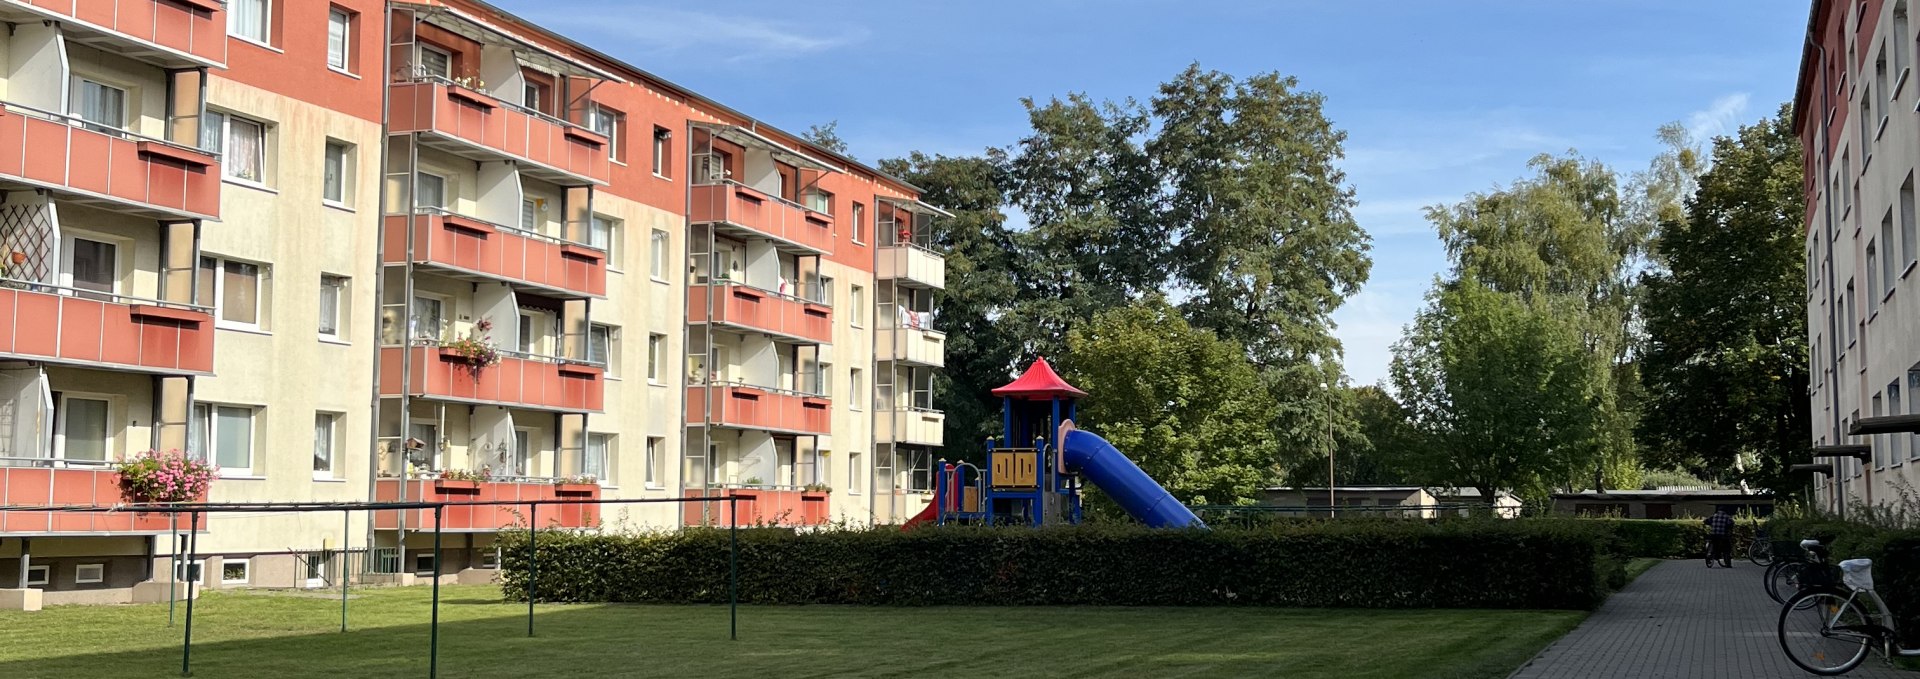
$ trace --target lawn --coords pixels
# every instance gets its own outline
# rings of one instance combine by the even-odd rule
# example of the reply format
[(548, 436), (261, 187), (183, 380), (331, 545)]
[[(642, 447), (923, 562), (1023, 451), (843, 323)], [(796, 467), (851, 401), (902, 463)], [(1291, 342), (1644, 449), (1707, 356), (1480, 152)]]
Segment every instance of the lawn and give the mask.
[[(1585, 617), (1577, 611), (1316, 610), (1229, 608), (964, 608), (741, 607), (738, 642), (729, 642), (726, 606), (542, 605), (536, 610), (537, 638), (526, 638), (526, 605), (503, 603), (494, 586), (443, 588), (440, 677), (611, 676), (1117, 676), (1284, 676), (1292, 678), (1501, 678)], [(339, 634), (339, 599), (288, 593), (208, 593), (195, 607), (194, 677), (268, 677), (272, 679), (426, 676), (428, 642), (428, 588), (356, 590), (351, 601), (353, 631)], [(165, 604), (52, 608), (38, 613), (0, 612), (0, 677), (166, 677), (179, 673), (181, 628), (168, 628)]]

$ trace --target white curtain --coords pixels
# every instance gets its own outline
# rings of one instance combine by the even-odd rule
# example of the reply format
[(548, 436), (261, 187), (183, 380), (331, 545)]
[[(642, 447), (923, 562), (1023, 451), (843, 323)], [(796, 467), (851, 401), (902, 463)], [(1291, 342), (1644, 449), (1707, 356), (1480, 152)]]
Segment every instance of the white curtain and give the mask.
[(51, 421), (52, 407), (50, 387), (41, 367), (0, 370), (0, 466), (23, 464), (22, 459), (42, 459), (51, 457)]
[(229, 132), (222, 159), (228, 175), (240, 179), (257, 182), (264, 181), (264, 129), (257, 123), (230, 117), (227, 125)]
[(235, 0), (228, 5), (230, 20), (229, 29), (231, 33), (262, 43), (267, 42), (267, 4), (270, 0)]

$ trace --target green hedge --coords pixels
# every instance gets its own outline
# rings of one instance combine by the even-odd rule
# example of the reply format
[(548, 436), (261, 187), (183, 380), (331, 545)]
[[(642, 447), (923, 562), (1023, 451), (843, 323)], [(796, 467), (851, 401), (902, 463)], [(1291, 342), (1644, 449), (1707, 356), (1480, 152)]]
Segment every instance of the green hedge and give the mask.
[[(1622, 556), (1636, 558), (1681, 558), (1704, 559), (1707, 534), (1706, 526), (1698, 519), (1677, 519), (1671, 520), (1643, 519), (1580, 518), (1576, 519), (1545, 519), (1589, 523), (1602, 526), (1615, 535), (1617, 539), (1613, 549)], [(1736, 559), (1744, 559), (1758, 524), (1750, 520), (1736, 520), (1734, 527), (1733, 554)]]
[[(1604, 530), (1575, 524), (1485, 520), (1440, 522), (1348, 521), (1247, 530), (1161, 531), (1126, 526), (1031, 528), (928, 527), (907, 532), (887, 529), (801, 533), (775, 529), (739, 530), (740, 601), (761, 604), (958, 605), (1228, 605), (1399, 608), (1592, 608), (1624, 581), (1623, 562), (1604, 548), (1611, 539)], [(673, 533), (622, 535), (539, 532), (537, 599), (550, 602), (722, 603), (728, 600), (728, 534), (724, 530), (690, 529)], [(529, 561), (525, 531), (502, 535), (502, 581), (507, 597), (525, 601)]]
[(1913, 647), (1920, 642), (1920, 530), (1877, 528), (1861, 524), (1814, 518), (1775, 519), (1769, 525), (1775, 542), (1796, 546), (1801, 539), (1814, 538), (1827, 542), (1833, 564), (1845, 559), (1868, 558), (1874, 560), (1873, 571), (1876, 590), (1894, 612), (1906, 646)]

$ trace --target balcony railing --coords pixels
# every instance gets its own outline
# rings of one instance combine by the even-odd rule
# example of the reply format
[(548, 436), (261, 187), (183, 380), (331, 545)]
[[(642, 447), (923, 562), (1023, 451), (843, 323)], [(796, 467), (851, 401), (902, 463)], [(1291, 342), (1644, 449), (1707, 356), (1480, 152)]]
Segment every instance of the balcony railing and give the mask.
[[(688, 322), (695, 324), (708, 322), (767, 333), (792, 341), (820, 344), (832, 343), (832, 309), (825, 304), (736, 282), (716, 281), (712, 285), (689, 285)], [(709, 313), (709, 296), (714, 299)]]
[(691, 187), (690, 220), (695, 223), (707, 223), (740, 229), (775, 241), (785, 249), (808, 254), (831, 254), (833, 250), (833, 217), (729, 180), (717, 183), (699, 184)]
[[(503, 351), (498, 364), (480, 367), (436, 343), (416, 340), (408, 347), (389, 346), (381, 348), (380, 387), (382, 396), (397, 396), (404, 392), (413, 396), (462, 402), (555, 411), (601, 411), (604, 403), (604, 366), (579, 360)], [(403, 390), (401, 376), (403, 358), (411, 359), (408, 384)]]
[(883, 412), (888, 415), (878, 418), (876, 436), (878, 442), (931, 446), (936, 447), (944, 445), (944, 415), (942, 411), (927, 408), (905, 407)]
[[(119, 487), (117, 473), (111, 469), (112, 462), (57, 459), (0, 457), (0, 506), (103, 508), (126, 504)], [(165, 513), (123, 511), (107, 512), (93, 511), (9, 510), (0, 512), (0, 535), (21, 536), (46, 535), (102, 535), (107, 534), (154, 535), (195, 526), (204, 531), (205, 517), (195, 524), (184, 514), (174, 518)]]
[(894, 361), (912, 365), (937, 368), (944, 366), (944, 346), (946, 337), (943, 333), (924, 328), (918, 328), (908, 325), (896, 325), (883, 332), (876, 348), (876, 361)]
[(454, 141), (446, 150), (480, 160), (508, 159), (521, 163), (522, 170), (540, 179), (562, 185), (605, 184), (610, 174), (608, 138), (590, 129), (521, 107), (434, 75), (392, 83), (389, 130), (396, 133), (423, 132)]
[(15, 150), (0, 154), (0, 182), (11, 180), (73, 194), (76, 198), (104, 200), (161, 218), (218, 217), (220, 204), (221, 173), (218, 159), (207, 151), (130, 132), (105, 128), (78, 118), (9, 103), (0, 104), (0, 148)]
[(711, 422), (718, 426), (745, 429), (756, 429), (805, 434), (829, 434), (831, 418), (830, 401), (825, 396), (735, 382), (714, 382), (688, 386), (686, 408), (688, 424), (698, 425), (706, 423), (711, 408)]
[[(412, 501), (458, 503), (487, 501), (520, 502), (547, 500), (583, 500), (601, 498), (601, 489), (596, 485), (582, 486), (576, 491), (570, 486), (544, 481), (513, 481), (509, 480), (461, 481), (385, 478), (376, 480), (375, 499), (382, 502), (400, 501), (404, 483), (405, 500)], [(443, 508), (443, 530), (462, 532), (483, 532), (526, 526), (536, 517), (539, 528), (586, 528), (598, 525), (599, 507), (591, 504), (553, 504), (540, 506), (536, 516), (527, 505), (451, 505)], [(391, 530), (398, 529), (404, 514), (406, 528), (431, 530), (434, 525), (433, 510), (374, 511), (376, 529)]]
[(0, 12), (11, 18), (26, 14), (44, 18), (61, 20), (70, 40), (90, 43), (112, 53), (144, 60), (167, 67), (202, 66), (221, 66), (226, 59), (227, 21), (225, 3), (220, 0), (0, 0)]
[[(732, 525), (753, 526), (773, 525), (796, 526), (822, 525), (830, 519), (829, 493), (804, 490), (799, 488), (774, 486), (736, 486), (723, 488), (686, 490), (685, 497), (724, 497), (731, 495), (741, 499), (732, 502), (686, 503), (682, 505), (684, 524), (692, 526), (725, 526)], [(729, 503), (738, 511), (737, 520), (729, 511)]]
[(447, 269), (463, 274), (503, 281), (567, 295), (602, 296), (606, 294), (606, 253), (603, 249), (505, 225), (488, 222), (437, 208), (421, 208), (413, 215), (390, 215), (385, 218), (384, 238), (387, 263), (398, 264), (406, 261), (408, 228), (410, 223), (414, 234), (413, 259), (418, 263)]
[(945, 270), (944, 257), (935, 251), (913, 243), (901, 243), (896, 241), (894, 245), (883, 245), (877, 259), (876, 278), (883, 280), (896, 280), (911, 287), (944, 289), (944, 278)]
[(0, 317), (11, 330), (0, 334), (0, 356), (161, 373), (212, 374), (214, 335), (212, 309), (202, 306), (176, 303), (0, 278)]

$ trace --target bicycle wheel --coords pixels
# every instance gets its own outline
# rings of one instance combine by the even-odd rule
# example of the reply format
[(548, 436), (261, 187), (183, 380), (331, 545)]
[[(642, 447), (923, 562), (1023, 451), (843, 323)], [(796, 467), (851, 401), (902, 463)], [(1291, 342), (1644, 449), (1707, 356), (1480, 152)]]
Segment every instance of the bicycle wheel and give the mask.
[(1778, 603), (1783, 603), (1775, 593), (1775, 574), (1786, 562), (1776, 562), (1767, 566), (1763, 575), (1762, 582), (1763, 588), (1769, 597), (1773, 599)]
[(1755, 539), (1750, 543), (1748, 551), (1748, 559), (1757, 566), (1770, 566), (1774, 561), (1771, 544), (1768, 540)]
[(1777, 564), (1777, 568), (1773, 568), (1767, 580), (1766, 586), (1769, 596), (1778, 603), (1784, 603), (1799, 593), (1799, 577), (1806, 564), (1801, 562), (1789, 562), (1782, 564)]
[(1777, 630), (1782, 649), (1793, 663), (1809, 672), (1822, 675), (1836, 675), (1846, 673), (1860, 664), (1867, 655), (1871, 636), (1861, 630), (1868, 622), (1860, 607), (1838, 591), (1822, 589), (1799, 594), (1782, 608)]

